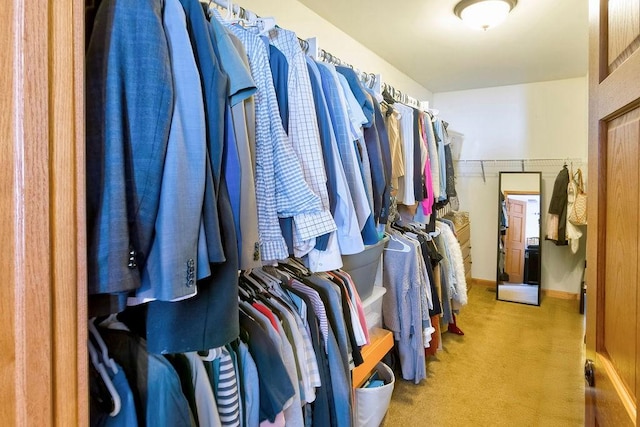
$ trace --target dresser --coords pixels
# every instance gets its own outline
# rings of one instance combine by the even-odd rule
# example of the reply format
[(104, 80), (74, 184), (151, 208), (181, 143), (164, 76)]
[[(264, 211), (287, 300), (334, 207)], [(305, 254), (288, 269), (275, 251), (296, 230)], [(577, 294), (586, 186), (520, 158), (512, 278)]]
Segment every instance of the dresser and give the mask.
[(472, 261), (471, 257), (470, 224), (468, 212), (461, 212), (453, 211), (446, 214), (444, 217), (454, 223), (457, 239), (460, 245), (464, 266), (466, 282), (470, 285), (472, 276), (471, 273)]
[(462, 225), (456, 227), (456, 232), (458, 241), (460, 244), (464, 265), (465, 277), (468, 284), (471, 280), (471, 268), (472, 264), (471, 255), (470, 230), (470, 222), (467, 222)]

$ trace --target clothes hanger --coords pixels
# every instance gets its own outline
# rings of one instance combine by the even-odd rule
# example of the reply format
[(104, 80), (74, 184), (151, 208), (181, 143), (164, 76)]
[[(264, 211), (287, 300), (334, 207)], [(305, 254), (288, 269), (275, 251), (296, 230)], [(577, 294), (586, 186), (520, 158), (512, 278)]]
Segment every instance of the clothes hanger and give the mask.
[(251, 275), (251, 271), (247, 270), (242, 272), (241, 277), (246, 280), (246, 283), (251, 286), (252, 286), (256, 294), (256, 297), (263, 293), (267, 293), (268, 291), (265, 284), (260, 281), (257, 277)]
[(222, 351), (219, 347), (217, 348), (209, 349), (206, 355), (200, 355), (199, 353), (199, 357), (202, 359), (200, 360), (211, 362), (218, 358), (222, 355)]
[(302, 277), (311, 275), (311, 273), (306, 267), (293, 258), (289, 258), (286, 262), (281, 263), (279, 266), (287, 270), (293, 274)]
[[(245, 288), (243, 286), (239, 286), (238, 289), (239, 295), (239, 299), (243, 299), (251, 301), (255, 301), (254, 295)], [(239, 281), (239, 285), (241, 285), (243, 281)]]
[(395, 249), (391, 248), (387, 245), (388, 246), (383, 249), (386, 251), (400, 252), (407, 253), (409, 252), (411, 248), (405, 243), (400, 240), (392, 234), (389, 234), (390, 240), (391, 240), (398, 243), (402, 245), (402, 249)]
[(91, 362), (103, 381), (111, 397), (113, 404), (113, 410), (108, 414), (112, 417), (118, 415), (121, 409), (121, 399), (103, 363), (99, 359), (98, 352), (91, 341), (88, 341), (88, 348)]
[(231, 21), (234, 18), (233, 13), (233, 4), (231, 0), (227, 0), (227, 4), (226, 6), (227, 12), (224, 18), (226, 22), (227, 21)]
[(312, 275), (312, 273), (310, 269), (305, 266), (302, 260), (298, 258), (290, 258), (288, 262), (291, 264), (296, 265), (303, 273), (306, 276)]
[(94, 323), (94, 319), (89, 319), (89, 331), (98, 345), (101, 351), (102, 359), (103, 363), (107, 366), (112, 370), (114, 375), (118, 373), (118, 369), (116, 364), (114, 360), (110, 357), (108, 352), (108, 348), (97, 329)]
[(273, 266), (263, 266), (261, 270), (266, 274), (271, 276), (273, 277), (281, 283), (284, 282), (291, 280), (291, 276), (283, 271)]
[(262, 269), (261, 268), (257, 268), (252, 270), (251, 271), (252, 276), (253, 275), (257, 278), (263, 281), (265, 284), (269, 289), (274, 285), (278, 284), (282, 281), (277, 278), (271, 275)]
[(255, 24), (260, 30), (259, 35), (263, 36), (268, 34), (271, 31), (276, 28), (276, 19), (273, 17), (257, 17), (255, 20)]

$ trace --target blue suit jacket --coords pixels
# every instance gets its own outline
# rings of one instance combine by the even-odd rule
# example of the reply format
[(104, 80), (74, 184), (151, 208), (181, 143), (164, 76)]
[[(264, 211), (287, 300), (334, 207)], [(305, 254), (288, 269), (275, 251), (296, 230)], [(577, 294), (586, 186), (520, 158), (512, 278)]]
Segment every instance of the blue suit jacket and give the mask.
[[(218, 61), (212, 43), (212, 31), (206, 21), (202, 8), (197, 0), (180, 0), (185, 10), (191, 41), (202, 79), (209, 143), (209, 152), (212, 166), (214, 170), (214, 180), (217, 186), (217, 199), (210, 199), (211, 195), (205, 194), (205, 216), (207, 202), (213, 202), (217, 208), (221, 233), (219, 237), (222, 244), (226, 261), (220, 264), (211, 264), (211, 276), (198, 282), (198, 292), (196, 296), (177, 302), (156, 301), (149, 303), (146, 320), (147, 343), (150, 351), (158, 353), (170, 353), (203, 350), (221, 346), (234, 340), (239, 334), (238, 286), (237, 282), (239, 263), (233, 214), (231, 208), (224, 172), (221, 165), (224, 142), (224, 115), (228, 94), (228, 77), (218, 66)], [(209, 244), (209, 233), (206, 240)]]
[(86, 57), (87, 75), (87, 126), (86, 131), (88, 270), (88, 287), (91, 294), (127, 292), (140, 286), (140, 268), (144, 266), (153, 238), (173, 102), (173, 85), (166, 39), (163, 27), (161, 0), (126, 1), (104, 0), (97, 12)]

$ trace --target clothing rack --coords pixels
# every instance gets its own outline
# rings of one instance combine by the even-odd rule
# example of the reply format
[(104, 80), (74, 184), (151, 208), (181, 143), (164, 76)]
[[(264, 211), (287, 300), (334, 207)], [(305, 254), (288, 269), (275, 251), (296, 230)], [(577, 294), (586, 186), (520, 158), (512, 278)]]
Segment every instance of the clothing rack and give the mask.
[(206, 1), (201, 1), (201, 2), (209, 5), (210, 8), (212, 4), (215, 4), (230, 11), (232, 14), (236, 15), (239, 19), (254, 20), (260, 18), (257, 14), (234, 3), (230, 0), (210, 0)]
[(448, 202), (445, 206), (436, 210), (436, 216), (437, 218), (441, 218), (445, 217), (448, 213), (452, 212), (453, 210), (450, 204)]
[(395, 100), (404, 104), (423, 110), (428, 110), (428, 101), (419, 101), (403, 92), (394, 88), (394, 87), (383, 82), (382, 88)]
[[(359, 70), (351, 64), (330, 53), (324, 49), (318, 48), (317, 39), (314, 37), (309, 39), (305, 39), (297, 38), (303, 51), (315, 59), (336, 65), (349, 67), (358, 73), (363, 84), (372, 89), (375, 89), (381, 93), (384, 89), (395, 100), (399, 102), (424, 111), (429, 111), (429, 101), (420, 101), (386, 83), (382, 83), (380, 74), (370, 73)], [(210, 1), (200, 1), (210, 7), (214, 4), (228, 10), (240, 19), (252, 22), (263, 19), (255, 13), (229, 0), (208, 0)]]
[(582, 158), (542, 158), (538, 159), (462, 159), (454, 160), (456, 167), (456, 176), (481, 176), (486, 184), (486, 174), (496, 174), (501, 171), (519, 171), (523, 172), (530, 171), (539, 171), (552, 173), (557, 172), (557, 168), (564, 166), (582, 167), (586, 164), (586, 160)]

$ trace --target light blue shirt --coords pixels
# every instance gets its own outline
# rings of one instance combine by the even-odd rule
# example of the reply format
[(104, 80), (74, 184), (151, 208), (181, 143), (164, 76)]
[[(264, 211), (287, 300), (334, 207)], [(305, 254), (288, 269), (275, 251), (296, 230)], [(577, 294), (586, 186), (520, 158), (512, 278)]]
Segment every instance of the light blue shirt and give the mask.
[(338, 148), (348, 185), (350, 190), (360, 229), (364, 227), (371, 212), (358, 162), (358, 159), (353, 142), (350, 137), (350, 124), (347, 113), (347, 103), (335, 69), (332, 64), (317, 63), (322, 80), (322, 86), (324, 90), (333, 125)]
[(242, 369), (242, 378), (244, 379), (243, 388), (243, 402), (245, 426), (259, 426), (259, 393), (260, 387), (257, 369), (255, 362), (249, 351), (247, 344), (239, 342), (238, 358)]
[[(341, 253), (347, 255), (359, 253), (364, 250), (364, 246), (360, 232), (360, 228), (350, 189), (348, 185), (344, 167), (341, 160), (333, 127), (329, 126), (329, 134), (331, 151), (323, 153), (326, 156), (331, 156), (333, 160), (334, 171), (329, 171), (334, 178), (336, 183), (337, 191), (335, 195), (336, 205), (334, 215), (334, 219), (338, 227), (337, 234), (338, 241)], [(320, 84), (322, 79), (318, 67), (314, 61), (308, 58), (307, 62), (315, 77)], [(324, 106), (325, 112), (324, 116), (330, 119), (330, 115), (324, 93), (319, 94), (321, 98), (320, 104)]]

